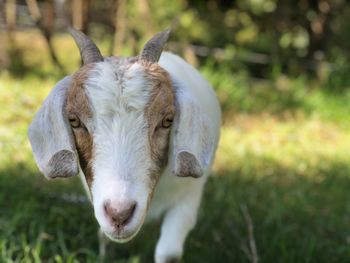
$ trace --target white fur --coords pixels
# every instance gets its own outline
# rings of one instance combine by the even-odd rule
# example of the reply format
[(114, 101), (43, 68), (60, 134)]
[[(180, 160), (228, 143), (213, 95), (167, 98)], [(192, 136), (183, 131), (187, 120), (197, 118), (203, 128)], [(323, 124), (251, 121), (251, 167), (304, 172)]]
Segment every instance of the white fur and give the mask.
[[(155, 261), (161, 263), (173, 257), (180, 258), (183, 252), (183, 245), (189, 231), (194, 227), (201, 198), (203, 187), (208, 177), (219, 137), (219, 132), (221, 121), (220, 107), (214, 92), (210, 86), (194, 68), (175, 55), (163, 51), (159, 64), (168, 71), (174, 84), (177, 99), (183, 110), (182, 122), (186, 127), (177, 138), (172, 134), (169, 154), (175, 151), (192, 149), (204, 168), (204, 175), (199, 178), (188, 177), (184, 178), (173, 176), (172, 169), (175, 160), (170, 158), (169, 163), (160, 178), (148, 211), (147, 204), (150, 194), (148, 183), (145, 173), (150, 167), (151, 160), (144, 114), (144, 109), (149, 99), (149, 87), (142, 66), (137, 63), (128, 68), (118, 66), (112, 58), (97, 64), (86, 84), (87, 93), (91, 102), (95, 121), (90, 128), (93, 132), (95, 151), (93, 167), (94, 179), (91, 190), (96, 217), (104, 233), (120, 242), (126, 241), (132, 238), (140, 228), (147, 214), (147, 220), (151, 220), (165, 214), (161, 230), (161, 235), (156, 248)], [(109, 199), (113, 204), (122, 206), (123, 202), (137, 201), (137, 208), (131, 221), (120, 236), (113, 236), (113, 228), (107, 219), (103, 210), (103, 203)], [(199, 130), (203, 131), (198, 135), (201, 143), (189, 140), (191, 133)]]
[[(212, 151), (207, 153), (207, 168), (203, 176), (199, 178), (187, 178), (175, 177), (170, 170), (171, 162), (161, 178), (157, 186), (149, 213), (150, 218), (159, 216), (164, 212), (166, 213), (164, 219), (161, 230), (161, 235), (156, 248), (155, 259), (156, 263), (165, 262), (167, 258), (175, 257), (180, 258), (183, 250), (183, 244), (189, 231), (194, 227), (196, 221), (198, 208), (200, 203), (203, 187), (208, 177), (210, 171), (210, 167), (214, 159), (215, 150), (218, 144), (221, 121), (221, 113), (219, 103), (213, 90), (208, 83), (193, 67), (177, 56), (167, 52), (163, 52), (159, 62), (160, 66), (169, 72), (173, 82), (181, 87), (182, 92), (198, 103), (198, 108), (209, 121), (207, 129), (213, 140), (213, 144)], [(197, 125), (197, 120), (189, 120), (189, 125)], [(183, 142), (184, 147), (191, 142), (187, 140)], [(189, 131), (192, 128), (188, 127)]]
[[(111, 238), (121, 242), (127, 241), (135, 235), (142, 225), (146, 212), (148, 200), (150, 196), (147, 177), (145, 171), (149, 170), (151, 162), (149, 153), (148, 134), (144, 113), (144, 109), (149, 99), (149, 91), (142, 66), (136, 63), (129, 68), (120, 68), (117, 73), (112, 61), (107, 61), (97, 65), (86, 84), (87, 93), (92, 104), (92, 108), (95, 121), (93, 125), (94, 159), (93, 165), (94, 179), (91, 189), (96, 217), (103, 231)], [(136, 201), (137, 205), (132, 219), (124, 228), (119, 237), (112, 234), (115, 230), (106, 217), (103, 204), (109, 200), (114, 208), (118, 209), (128, 202)]]

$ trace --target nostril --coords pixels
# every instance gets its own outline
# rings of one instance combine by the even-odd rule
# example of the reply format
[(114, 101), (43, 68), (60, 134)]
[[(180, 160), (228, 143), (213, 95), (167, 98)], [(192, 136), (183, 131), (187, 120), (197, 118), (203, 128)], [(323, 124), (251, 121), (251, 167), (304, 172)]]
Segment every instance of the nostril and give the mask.
[(115, 222), (116, 222), (120, 223), (117, 225), (125, 225), (131, 218), (134, 212), (136, 205), (137, 204), (133, 203), (127, 208), (119, 212), (115, 215)]
[(106, 202), (104, 205), (104, 209), (107, 216), (117, 227), (121, 227), (125, 225), (129, 222), (132, 217), (136, 207), (136, 203), (134, 202), (115, 208), (111, 206), (110, 202)]

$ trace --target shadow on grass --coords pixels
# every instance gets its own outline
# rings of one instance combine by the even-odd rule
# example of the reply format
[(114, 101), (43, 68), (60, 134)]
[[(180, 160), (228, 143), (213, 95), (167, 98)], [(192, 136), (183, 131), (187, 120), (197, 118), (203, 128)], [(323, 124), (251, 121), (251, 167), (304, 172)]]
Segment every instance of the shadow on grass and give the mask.
[(321, 169), (312, 171), (312, 176), (302, 176), (296, 172), (272, 164), (273, 170), (269, 176), (259, 177), (259, 171), (245, 173), (242, 169), (232, 170), (224, 174), (218, 174), (209, 181), (206, 189), (199, 222), (199, 226), (192, 234), (187, 245), (189, 249), (186, 256), (190, 258), (189, 262), (197, 262), (195, 255), (199, 255), (208, 262), (223, 262), (228, 259), (232, 262), (251, 262), (243, 250), (249, 250), (247, 223), (242, 214), (241, 205), (248, 207), (254, 226), (256, 245), (261, 262), (350, 262), (350, 187), (350, 164), (335, 162), (328, 165)]
[[(216, 174), (210, 178), (206, 188), (197, 226), (190, 235), (186, 244), (184, 262), (249, 262), (249, 248), (247, 228), (247, 222), (242, 214), (242, 206), (247, 207), (254, 226), (254, 234), (260, 262), (350, 262), (350, 164), (334, 162), (329, 164), (327, 169), (314, 170), (312, 176), (302, 176), (294, 171), (288, 170), (275, 164), (271, 175), (259, 177), (259, 171), (245, 172), (239, 168)], [(69, 202), (61, 197), (68, 193), (83, 195), (78, 178), (48, 182), (35, 171), (30, 170), (24, 163), (0, 171), (0, 261), (14, 260), (28, 262), (40, 259), (45, 262), (96, 262), (98, 258), (97, 226), (90, 205), (86, 202)], [(159, 231), (159, 222), (144, 227), (140, 234), (132, 242), (122, 245), (111, 243), (107, 262), (152, 262), (154, 249)]]

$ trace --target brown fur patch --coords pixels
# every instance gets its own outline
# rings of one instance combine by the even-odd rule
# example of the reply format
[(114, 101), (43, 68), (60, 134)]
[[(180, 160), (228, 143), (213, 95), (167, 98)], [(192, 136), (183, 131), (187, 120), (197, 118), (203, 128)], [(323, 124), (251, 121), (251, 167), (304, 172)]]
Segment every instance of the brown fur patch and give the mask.
[(145, 109), (145, 115), (148, 123), (149, 131), (149, 139), (151, 151), (151, 157), (155, 165), (152, 169), (153, 178), (151, 184), (155, 185), (159, 178), (160, 171), (165, 167), (168, 161), (169, 140), (170, 136), (171, 127), (167, 128), (162, 127), (162, 123), (165, 118), (173, 118), (175, 114), (175, 96), (170, 77), (168, 73), (157, 64), (144, 64), (148, 79), (152, 84), (151, 97)]
[[(146, 74), (152, 88), (151, 92), (151, 96), (145, 110), (145, 114), (149, 129), (148, 133), (151, 151), (151, 157), (154, 164), (151, 169), (151, 177), (150, 188), (154, 189), (162, 170), (166, 165), (168, 161), (169, 140), (171, 128), (164, 128), (162, 125), (163, 119), (168, 117), (172, 119), (175, 114), (175, 96), (170, 77), (168, 73), (157, 64), (148, 64), (144, 63)], [(88, 77), (90, 71), (95, 65), (91, 64), (83, 67), (74, 74), (72, 83), (68, 93), (66, 108), (67, 117), (74, 114), (79, 118), (82, 124), (86, 123), (92, 118), (92, 112), (90, 107), (90, 103), (84, 89), (84, 84)], [(89, 187), (90, 189), (93, 181), (92, 161), (93, 153), (93, 141), (92, 136), (84, 126), (79, 128), (72, 128), (79, 157), (80, 165), (85, 175)]]
[(79, 119), (82, 127), (76, 128), (72, 128), (75, 140), (76, 147), (79, 157), (80, 166), (86, 178), (89, 188), (90, 188), (93, 181), (92, 162), (93, 143), (92, 136), (89, 132), (85, 125), (92, 117), (92, 112), (90, 107), (90, 103), (84, 89), (84, 84), (88, 77), (89, 72), (93, 68), (94, 64), (88, 64), (80, 69), (74, 74), (71, 86), (68, 92), (66, 108), (66, 112), (68, 117), (72, 115), (76, 115)]

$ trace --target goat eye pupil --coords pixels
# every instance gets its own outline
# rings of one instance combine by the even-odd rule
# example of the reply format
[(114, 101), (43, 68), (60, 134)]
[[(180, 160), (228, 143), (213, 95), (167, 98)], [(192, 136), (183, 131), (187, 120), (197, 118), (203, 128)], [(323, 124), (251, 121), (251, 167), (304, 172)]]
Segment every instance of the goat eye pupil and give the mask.
[(173, 119), (169, 117), (166, 117), (163, 122), (163, 127), (165, 128), (169, 128), (171, 126)]
[(75, 128), (79, 127), (80, 123), (79, 119), (76, 117), (70, 117), (69, 120), (70, 123), (73, 128)]

